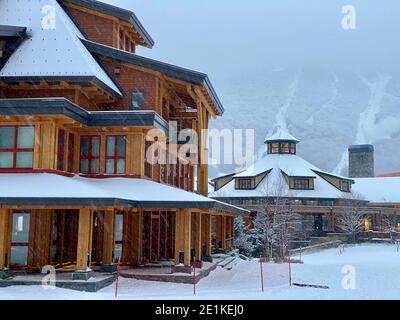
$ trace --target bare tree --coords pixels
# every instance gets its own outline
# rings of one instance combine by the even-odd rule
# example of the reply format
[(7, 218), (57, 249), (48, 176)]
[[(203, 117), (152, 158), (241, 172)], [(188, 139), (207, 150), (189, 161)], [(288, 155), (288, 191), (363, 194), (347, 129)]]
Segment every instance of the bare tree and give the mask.
[(352, 193), (340, 199), (341, 208), (340, 211), (336, 216), (336, 225), (339, 230), (347, 233), (351, 235), (352, 242), (355, 243), (357, 238), (357, 234), (363, 231), (365, 225), (365, 221), (368, 217), (362, 209), (366, 202), (362, 196), (356, 192), (352, 192)]
[(302, 217), (295, 212), (287, 193), (287, 184), (281, 173), (275, 172), (276, 175), (273, 183), (269, 183), (269, 179), (265, 184), (261, 190), (264, 195), (262, 202), (258, 204), (257, 212), (257, 216), (254, 222), (253, 237), (256, 243), (257, 253), (261, 253), (269, 258), (277, 257), (282, 259), (286, 256), (290, 241), (300, 236), (302, 232)]

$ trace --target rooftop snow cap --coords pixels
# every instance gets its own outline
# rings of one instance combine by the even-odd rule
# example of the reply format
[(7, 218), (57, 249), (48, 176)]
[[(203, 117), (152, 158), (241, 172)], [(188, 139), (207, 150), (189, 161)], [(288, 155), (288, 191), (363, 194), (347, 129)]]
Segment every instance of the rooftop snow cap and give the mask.
[(98, 83), (108, 91), (118, 96), (122, 95), (119, 89), (82, 43), (80, 39), (84, 39), (84, 36), (56, 0), (0, 0), (0, 25), (8, 25), (26, 27), (26, 32), (29, 38), (20, 45), (11, 56), (0, 71), (0, 79), (7, 82), (45, 80), (54, 81), (65, 80), (78, 82), (89, 79)]
[(289, 133), (288, 133), (286, 129), (282, 128), (281, 126), (277, 126), (274, 130), (272, 135), (269, 136), (269, 133), (265, 139), (264, 143), (267, 144), (272, 142), (281, 141), (288, 141), (296, 143), (299, 143), (300, 141)]

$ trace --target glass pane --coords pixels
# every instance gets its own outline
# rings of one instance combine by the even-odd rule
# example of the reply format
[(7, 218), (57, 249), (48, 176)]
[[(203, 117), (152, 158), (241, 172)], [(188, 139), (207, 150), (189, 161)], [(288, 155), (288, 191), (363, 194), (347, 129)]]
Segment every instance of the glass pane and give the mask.
[(119, 136), (118, 139), (118, 146), (117, 155), (121, 157), (125, 157), (126, 155), (126, 141), (125, 136)]
[(18, 128), (18, 136), (17, 147), (20, 148), (33, 148), (34, 146), (34, 127), (22, 127)]
[(88, 137), (82, 137), (81, 140), (81, 155), (86, 157), (88, 156), (89, 148), (89, 141)]
[(12, 168), (13, 166), (13, 153), (11, 152), (0, 152), (0, 168)]
[(88, 160), (81, 160), (81, 173), (86, 173), (84, 174), (88, 173)]
[(97, 158), (96, 160), (92, 160), (91, 165), (90, 173), (95, 174), (99, 173), (99, 161)]
[(100, 138), (96, 136), (92, 138), (92, 156), (96, 157), (99, 156), (100, 152)]
[(11, 260), (10, 258), (11, 265), (16, 266), (25, 266), (27, 265), (28, 251), (28, 246), (12, 246), (11, 249)]
[(14, 127), (0, 127), (0, 148), (12, 148), (14, 147), (15, 129)]
[(123, 240), (123, 215), (121, 214), (117, 214), (115, 220), (115, 241), (119, 242)]
[(113, 136), (108, 136), (107, 139), (107, 156), (114, 156), (115, 154), (115, 137)]
[(106, 173), (109, 174), (113, 174), (115, 173), (114, 168), (114, 160), (112, 159), (108, 159), (106, 162)]
[(33, 152), (18, 152), (17, 154), (16, 163), (16, 167), (19, 168), (32, 168), (33, 166)]
[(121, 260), (122, 252), (122, 244), (115, 244), (114, 252), (114, 256), (115, 262), (119, 262)]
[(125, 160), (123, 159), (118, 159), (117, 164), (117, 174), (124, 174), (125, 172)]
[(12, 238), (12, 243), (28, 243), (29, 241), (29, 230), (30, 218), (30, 214), (24, 213), (14, 213), (13, 216)]

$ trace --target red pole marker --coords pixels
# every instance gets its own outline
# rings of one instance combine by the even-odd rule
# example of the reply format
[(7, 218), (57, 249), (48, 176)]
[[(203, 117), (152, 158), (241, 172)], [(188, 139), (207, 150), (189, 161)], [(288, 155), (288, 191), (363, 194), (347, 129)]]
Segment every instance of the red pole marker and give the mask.
[(291, 287), (292, 285), (292, 278), (291, 267), (291, 263), (290, 252), (289, 254), (289, 283)]
[(260, 264), (261, 280), (261, 284), (262, 292), (264, 292), (264, 284), (263, 273), (263, 269), (262, 262), (263, 264), (263, 260), (260, 256)]
[(115, 296), (117, 299), (118, 295), (118, 289), (119, 281), (120, 265), (120, 260), (117, 265), (116, 283)]
[(193, 262), (193, 274), (194, 272), (193, 281), (193, 287), (194, 295), (196, 295), (196, 269), (195, 262)]

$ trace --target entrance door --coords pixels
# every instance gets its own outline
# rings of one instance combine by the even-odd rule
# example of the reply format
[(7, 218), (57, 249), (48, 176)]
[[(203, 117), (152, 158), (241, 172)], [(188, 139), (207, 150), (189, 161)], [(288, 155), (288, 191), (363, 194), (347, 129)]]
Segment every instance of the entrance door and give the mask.
[(12, 225), (11, 258), (10, 262), (12, 267), (21, 268), (26, 267), (28, 263), (29, 240), (30, 218), (30, 213), (13, 213)]

